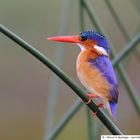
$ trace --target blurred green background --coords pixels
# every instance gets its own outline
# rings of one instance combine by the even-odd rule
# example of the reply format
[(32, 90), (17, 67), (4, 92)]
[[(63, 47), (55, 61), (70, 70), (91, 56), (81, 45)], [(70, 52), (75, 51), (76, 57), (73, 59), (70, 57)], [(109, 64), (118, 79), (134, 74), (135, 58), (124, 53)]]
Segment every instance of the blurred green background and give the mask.
[[(49, 111), (48, 110), (50, 98), (51, 84), (53, 73), (36, 59), (8, 38), (1, 34), (0, 37), (0, 140), (45, 140), (45, 137), (48, 124), (47, 119)], [(21, 1), (17, 0), (0, 0), (0, 20), (3, 25), (10, 29), (22, 38), (38, 49), (53, 61), (55, 61), (57, 52), (55, 51), (61, 51), (56, 47), (63, 47), (61, 54), (62, 62), (57, 64), (74, 80), (82, 87), (76, 75), (75, 66), (76, 59), (80, 49), (71, 44), (63, 44), (66, 46), (61, 46), (61, 44), (47, 41), (46, 37), (54, 35), (64, 34), (76, 34), (80, 32), (79, 7), (79, 1), (71, 0), (42, 0), (38, 1), (28, 0)], [(140, 134), (140, 119), (121, 81), (119, 79), (119, 87), (120, 91), (117, 115), (117, 126), (126, 134)], [(119, 53), (128, 42), (125, 39), (111, 15), (104, 0), (90, 0), (94, 10), (104, 29), (108, 37), (117, 51)], [(111, 2), (118, 15), (127, 31), (130, 38), (140, 31), (140, 0), (118, 0), (114, 1), (112, 0)], [(84, 105), (57, 138), (59, 140), (78, 139), (83, 140), (87, 139), (87, 129), (86, 108)], [(68, 87), (60, 80), (58, 80), (60, 86), (58, 98), (56, 104), (56, 109), (54, 125), (62, 118), (64, 114), (78, 98), (73, 94), (71, 94), (72, 90)], [(140, 56), (132, 52), (125, 60), (126, 63), (125, 67), (131, 81), (140, 97), (140, 85), (139, 87), (140, 79)], [(85, 13), (86, 29), (94, 29), (87, 15)], [(111, 134), (104, 126), (102, 134)], [(96, 124), (101, 122), (97, 118), (93, 118), (96, 130)], [(140, 55), (140, 48), (138, 45), (136, 50)]]

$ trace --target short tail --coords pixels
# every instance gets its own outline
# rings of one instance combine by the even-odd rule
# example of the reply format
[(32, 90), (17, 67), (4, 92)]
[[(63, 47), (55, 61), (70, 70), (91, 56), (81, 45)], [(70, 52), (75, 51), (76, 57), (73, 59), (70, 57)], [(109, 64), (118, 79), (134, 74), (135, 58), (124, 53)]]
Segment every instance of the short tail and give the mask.
[(110, 101), (107, 106), (107, 108), (110, 114), (111, 114), (115, 121), (116, 121), (116, 113), (117, 107), (117, 103), (112, 102)]

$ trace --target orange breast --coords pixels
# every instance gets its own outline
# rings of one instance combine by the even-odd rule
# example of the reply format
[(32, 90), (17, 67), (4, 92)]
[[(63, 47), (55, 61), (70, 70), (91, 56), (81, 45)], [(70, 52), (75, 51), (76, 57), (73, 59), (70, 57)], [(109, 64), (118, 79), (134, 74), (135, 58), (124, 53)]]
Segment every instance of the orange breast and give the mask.
[(110, 100), (111, 97), (109, 93), (109, 84), (106, 80), (101, 74), (99, 70), (95, 67), (91, 66), (89, 62), (88, 61), (89, 58), (96, 58), (97, 56), (97, 54), (92, 53), (85, 50), (83, 52), (82, 50), (78, 57), (76, 65), (76, 70), (79, 78), (81, 82), (87, 90), (91, 93), (97, 94), (97, 95), (106, 99), (106, 100)]

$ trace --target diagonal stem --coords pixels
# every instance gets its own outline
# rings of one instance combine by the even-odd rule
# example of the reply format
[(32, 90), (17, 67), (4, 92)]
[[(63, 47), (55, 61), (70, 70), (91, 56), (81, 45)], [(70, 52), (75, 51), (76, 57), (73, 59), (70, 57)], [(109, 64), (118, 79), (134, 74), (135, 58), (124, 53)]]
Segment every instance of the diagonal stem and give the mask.
[(57, 125), (49, 135), (48, 134), (47, 140), (52, 140), (56, 138), (57, 136), (63, 129), (66, 125), (71, 119), (74, 115), (74, 113), (75, 115), (77, 111), (82, 107), (82, 103), (78, 100), (78, 102), (77, 100), (71, 108), (70, 108), (68, 112), (66, 112), (62, 119), (61, 119)]
[(119, 62), (123, 59), (137, 46), (140, 41), (140, 33), (136, 35), (132, 38), (132, 41), (131, 39), (125, 48), (124, 46), (124, 49), (113, 59), (112, 63), (115, 68)]
[[(114, 8), (113, 7), (112, 3), (110, 2), (112, 1), (106, 0), (105, 1), (105, 2), (108, 8), (109, 9), (112, 16), (115, 21), (115, 22), (118, 26), (120, 30), (126, 41), (129, 41), (130, 39), (129, 35), (126, 29), (125, 28), (125, 27), (122, 23)], [(132, 51), (134, 52), (136, 57), (137, 57), (139, 60), (140, 56), (139, 52), (135, 49)]]
[(112, 3), (110, 2), (112, 1), (106, 0), (105, 1), (105, 2), (108, 8), (109, 9), (112, 16), (115, 21), (115, 22), (118, 26), (120, 30), (126, 41), (129, 41), (130, 39), (130, 38), (124, 26), (121, 21), (114, 8), (113, 7)]
[(136, 92), (131, 83), (126, 72), (125, 71), (124, 67), (121, 63), (119, 64), (119, 62), (129, 54), (132, 49), (134, 49), (140, 41), (140, 33), (134, 37), (128, 44), (127, 47), (124, 48), (115, 58), (112, 62), (112, 65), (113, 63), (114, 67), (118, 67), (117, 66), (118, 63), (119, 65), (121, 68), (121, 76), (120, 74), (122, 81), (123, 79), (123, 83), (124, 83), (126, 88), (128, 92), (128, 94), (136, 109), (139, 115), (140, 113), (140, 104), (138, 94), (133, 94), (136, 93)]

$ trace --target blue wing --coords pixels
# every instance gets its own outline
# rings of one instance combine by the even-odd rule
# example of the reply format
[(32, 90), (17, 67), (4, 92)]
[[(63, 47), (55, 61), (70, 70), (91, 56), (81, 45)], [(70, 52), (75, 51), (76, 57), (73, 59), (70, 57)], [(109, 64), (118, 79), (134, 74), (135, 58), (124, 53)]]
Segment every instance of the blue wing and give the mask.
[(95, 59), (89, 59), (89, 61), (93, 66), (97, 66), (95, 67), (99, 69), (98, 70), (102, 73), (102, 77), (103, 75), (109, 83), (110, 84), (111, 84), (110, 90), (109, 93), (110, 93), (112, 97), (111, 102), (117, 103), (118, 99), (118, 92), (119, 94), (118, 89), (118, 83), (113, 69), (112, 65), (110, 61), (107, 57), (103, 56), (99, 56)]

